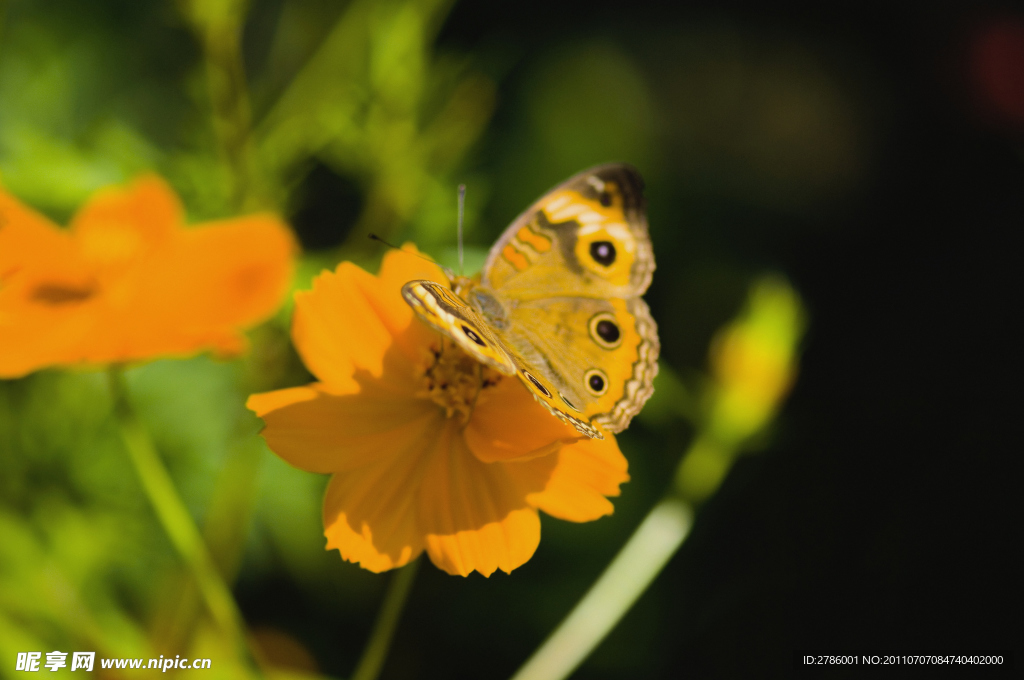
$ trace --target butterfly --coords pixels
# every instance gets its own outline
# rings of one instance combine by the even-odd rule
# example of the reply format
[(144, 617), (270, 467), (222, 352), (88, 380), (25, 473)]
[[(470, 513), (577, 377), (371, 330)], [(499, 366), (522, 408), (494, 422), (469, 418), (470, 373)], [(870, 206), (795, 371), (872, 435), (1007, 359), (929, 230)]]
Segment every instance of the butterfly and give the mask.
[(655, 265), (647, 224), (642, 180), (636, 169), (624, 164), (607, 164), (581, 172), (552, 189), (514, 220), (492, 247), (478, 278), (454, 277), (448, 287), (426, 280), (411, 280), (403, 286), (402, 295), (421, 320), (447, 336), (474, 359), (506, 375), (516, 375), (539, 403), (587, 437), (603, 439), (602, 430), (614, 433), (625, 429), (652, 393), (660, 346), (656, 325), (641, 296), (649, 286)]

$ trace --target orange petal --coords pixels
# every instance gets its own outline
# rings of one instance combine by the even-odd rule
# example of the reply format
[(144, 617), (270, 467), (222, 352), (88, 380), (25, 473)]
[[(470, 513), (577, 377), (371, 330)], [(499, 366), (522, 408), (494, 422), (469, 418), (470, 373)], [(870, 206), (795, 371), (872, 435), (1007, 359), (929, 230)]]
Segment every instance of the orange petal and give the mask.
[(497, 385), (482, 392), (465, 431), (466, 443), (477, 458), (484, 462), (523, 460), (555, 452), (565, 444), (575, 442), (582, 438), (576, 430), (558, 419), (541, 406), (516, 378), (504, 376)]
[(395, 338), (396, 345), (410, 361), (421, 362), (426, 347), (436, 339), (437, 334), (422, 323), (416, 321), (411, 308), (401, 295), (401, 288), (410, 280), (427, 279), (448, 285), (448, 280), (438, 266), (420, 256), (413, 244), (407, 244), (400, 250), (388, 250), (383, 259), (379, 275), (372, 280), (373, 285), (369, 285), (371, 278), (358, 278), (356, 283), (377, 315), (384, 323)]
[[(408, 281), (420, 279), (433, 281), (443, 285), (449, 285), (449, 281), (443, 270), (436, 264), (425, 259), (413, 244), (407, 243), (399, 250), (390, 250), (384, 255), (379, 275), (383, 290), (400, 292), (402, 287)], [(395, 302), (406, 304), (400, 296)]]
[(55, 255), (61, 262), (71, 257), (74, 252), (74, 245), (70, 235), (53, 225), (47, 218), (23, 205), (16, 198), (0, 189), (0, 286), (7, 284), (16, 273), (24, 274), (25, 267), (32, 268), (47, 264)]
[(264, 216), (247, 217), (189, 230), (180, 229), (181, 209), (175, 196), (161, 179), (149, 176), (127, 187), (102, 190), (75, 217), (71, 233), (58, 230), (7, 196), (0, 193), (0, 246), (0, 357), (0, 375), (18, 375), (47, 365), (125, 361), (167, 355), (187, 355), (209, 348), (225, 353), (239, 351), (245, 344), (240, 328), (257, 322), (274, 312), (287, 290), (295, 245), (288, 229), (277, 219)]
[(97, 283), (89, 268), (84, 266), (77, 254), (77, 249), (70, 235), (54, 226), (45, 218), (24, 206), (5, 192), (0, 191), (0, 378), (14, 378), (59, 361), (78, 343), (95, 329), (97, 319), (89, 312), (95, 309)]
[(101, 264), (123, 261), (155, 247), (172, 237), (183, 222), (183, 209), (173, 190), (159, 177), (151, 175), (139, 178), (125, 187), (109, 187), (96, 192), (74, 217), (70, 227), (87, 260)]
[(241, 329), (265, 319), (275, 311), (287, 292), (292, 274), (292, 260), (296, 247), (290, 232), (279, 220), (270, 216), (250, 216), (181, 231), (168, 245), (144, 260), (139, 268), (120, 282), (126, 296), (120, 300), (110, 299), (112, 308), (109, 321), (110, 335), (128, 338), (136, 358), (164, 354), (185, 354), (209, 347), (224, 353), (243, 348)]
[(327, 489), (323, 511), (327, 549), (338, 549), (343, 559), (357, 563), (375, 573), (402, 566), (421, 554), (424, 546), (423, 533), (417, 520), (416, 492), (422, 482), (422, 468), (427, 449), (437, 445), (440, 427), (436, 427), (424, 436), (410, 437), (396, 448), (390, 457), (349, 472), (334, 475)]
[[(78, 347), (83, 344), (96, 332), (97, 322), (93, 304), (69, 302), (51, 305), (26, 303), (32, 294), (23, 284), (0, 289), (0, 378), (17, 378), (44, 367), (65, 362), (67, 358), (76, 356)], [(53, 291), (67, 291), (86, 290), (70, 287), (42, 289)]]
[(606, 497), (619, 495), (619, 485), (628, 481), (627, 462), (619, 449), (614, 436), (606, 433), (605, 440), (585, 439), (564, 447), (552, 457), (558, 461), (554, 469), (539, 467), (536, 463), (544, 461), (510, 462), (505, 466), (526, 491), (526, 498), (531, 505), (557, 518), (577, 522), (591, 521), (613, 512), (613, 507)]
[(76, 345), (74, 356), (63, 357), (59, 363), (87, 362), (99, 363), (191, 354), (211, 347), (223, 354), (240, 351), (245, 345), (241, 329), (268, 317), (278, 306), (289, 288), (294, 241), (284, 225), (272, 217), (247, 217), (207, 227), (201, 226), (176, 235), (154, 252), (138, 256), (126, 270), (104, 280), (96, 309), (97, 331)]
[[(275, 311), (290, 287), (293, 258), (297, 250), (297, 245), (288, 228), (278, 218), (268, 215), (255, 215), (205, 225), (199, 228), (182, 231), (180, 245), (167, 257), (167, 264), (173, 267), (187, 266), (188, 276), (177, 281), (180, 296), (193, 301), (186, 318), (189, 326), (214, 326), (231, 327), (246, 326), (262, 321)], [(163, 279), (162, 272), (154, 272), (156, 279)]]
[(357, 376), (362, 375), (373, 378), (407, 394), (418, 387), (417, 367), (425, 362), (430, 340), (429, 332), (420, 324), (414, 324), (412, 311), (401, 298), (400, 290), (383, 291), (380, 280), (351, 263), (343, 261), (333, 273), (326, 272), (315, 278), (312, 291), (297, 294), (292, 331), (293, 340), (308, 369), (322, 381), (327, 389), (341, 393), (358, 392)]
[(371, 388), (357, 395), (335, 395), (324, 392), (318, 384), (251, 395), (245, 405), (264, 420), (266, 426), (261, 433), (271, 450), (295, 467), (313, 472), (325, 473), (349, 471), (365, 465), (387, 461), (417, 445), (438, 429), (443, 415), (438, 407), (428, 400), (395, 396), (391, 393)]
[(483, 463), (470, 452), (453, 421), (449, 421), (444, 436), (440, 438), (424, 472), (419, 498), (421, 525), (426, 535), (426, 549), (435, 565), (451, 574), (467, 575), (475, 570), (487, 577), (498, 569), (508, 573), (524, 563), (533, 555), (539, 543), (540, 525), (536, 510), (529, 506), (516, 480), (507, 474), (508, 465)]
[(97, 298), (99, 293), (95, 280), (85, 273), (77, 272), (74, 260), (66, 260), (67, 266), (53, 268), (36, 266), (26, 260), (26, 266), (0, 282), (0, 378), (18, 377), (48, 365), (75, 361), (80, 357), (81, 349), (100, 329), (99, 311), (103, 308)]

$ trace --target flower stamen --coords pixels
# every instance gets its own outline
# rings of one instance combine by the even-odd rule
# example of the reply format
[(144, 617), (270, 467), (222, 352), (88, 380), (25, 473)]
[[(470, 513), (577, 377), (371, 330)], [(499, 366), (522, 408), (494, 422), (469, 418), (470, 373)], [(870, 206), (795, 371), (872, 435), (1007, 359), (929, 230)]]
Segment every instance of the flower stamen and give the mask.
[(482, 390), (496, 385), (502, 377), (500, 373), (480, 363), (467, 354), (456, 344), (443, 337), (438, 345), (431, 347), (432, 362), (424, 371), (423, 384), (417, 396), (431, 399), (443, 408), (448, 418), (458, 415), (460, 423), (464, 425), (468, 422), (478, 398)]

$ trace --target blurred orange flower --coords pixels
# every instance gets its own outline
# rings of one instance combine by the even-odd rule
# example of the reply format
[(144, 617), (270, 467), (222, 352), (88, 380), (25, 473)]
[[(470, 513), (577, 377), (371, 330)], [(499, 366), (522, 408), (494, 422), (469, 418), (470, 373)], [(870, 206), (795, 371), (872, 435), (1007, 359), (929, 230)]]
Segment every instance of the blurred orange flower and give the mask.
[(292, 465), (308, 471), (332, 474), (322, 509), (328, 550), (337, 548), (343, 558), (376, 572), (402, 566), (426, 550), (434, 564), (451, 574), (509, 572), (531, 558), (541, 538), (538, 508), (556, 517), (577, 522), (590, 521), (613, 512), (608, 496), (618, 496), (620, 484), (628, 480), (626, 461), (611, 434), (603, 440), (586, 439), (544, 410), (518, 381), (483, 367), (415, 318), (399, 291), (411, 279), (429, 279), (448, 285), (440, 268), (404, 251), (388, 252), (376, 277), (347, 262), (316, 278), (312, 291), (297, 294), (292, 333), (295, 345), (319, 383), (250, 396), (247, 405), (267, 423), (263, 435), (271, 449)]
[(224, 355), (239, 352), (245, 345), (240, 329), (265, 319), (277, 309), (289, 287), (296, 244), (283, 222), (269, 215), (247, 216), (184, 229), (181, 203), (161, 178), (144, 176), (127, 187), (102, 189), (77, 213), (67, 231), (59, 228), (0, 189), (0, 377), (17, 377), (46, 366), (119, 362), (168, 355), (188, 355), (208, 348)]

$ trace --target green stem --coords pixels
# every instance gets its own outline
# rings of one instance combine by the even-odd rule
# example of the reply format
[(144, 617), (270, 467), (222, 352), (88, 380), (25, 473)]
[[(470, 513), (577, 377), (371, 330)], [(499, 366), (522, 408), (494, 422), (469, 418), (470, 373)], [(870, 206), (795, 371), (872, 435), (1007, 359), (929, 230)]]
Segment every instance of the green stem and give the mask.
[(419, 560), (417, 559), (393, 574), (375, 624), (362, 655), (350, 680), (376, 680), (386, 659), (392, 639), (417, 571)]
[(687, 537), (692, 523), (692, 511), (689, 505), (670, 496), (658, 503), (648, 514), (604, 572), (558, 628), (513, 676), (513, 680), (557, 680), (569, 676), (606, 636), (646, 589)]
[(203, 0), (182, 0), (185, 13), (202, 45), (215, 134), (224, 160), (231, 175), (231, 200), (235, 208), (250, 210), (264, 207), (260, 183), (256, 171), (251, 139), (252, 114), (241, 47), (242, 33), (249, 6), (249, 0), (223, 0), (218, 3), (210, 3)]
[(196, 525), (179, 495), (146, 429), (133, 410), (129, 401), (122, 367), (112, 366), (108, 372), (114, 403), (114, 410), (125, 446), (145, 492), (167, 536), (193, 576), (212, 619), (223, 635), (237, 647), (240, 658), (252, 660), (245, 640), (243, 620), (230, 591), (218, 572)]
[[(228, 451), (223, 468), (218, 476), (206, 513), (202, 530), (202, 537), (217, 571), (226, 583), (233, 582), (239, 567), (256, 492), (260, 462), (260, 451), (255, 447), (256, 439), (251, 437), (246, 442), (237, 444)], [(173, 599), (164, 600), (164, 606), (157, 614), (153, 631), (168, 649), (181, 649), (194, 629), (196, 617), (202, 612), (203, 605), (202, 596), (194, 580), (187, 574), (176, 574)]]

